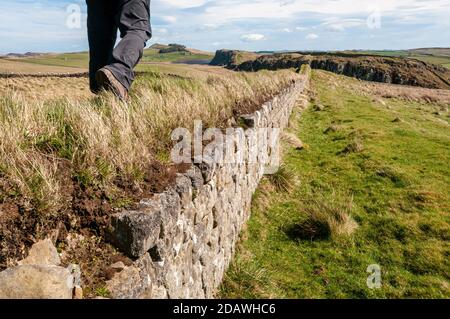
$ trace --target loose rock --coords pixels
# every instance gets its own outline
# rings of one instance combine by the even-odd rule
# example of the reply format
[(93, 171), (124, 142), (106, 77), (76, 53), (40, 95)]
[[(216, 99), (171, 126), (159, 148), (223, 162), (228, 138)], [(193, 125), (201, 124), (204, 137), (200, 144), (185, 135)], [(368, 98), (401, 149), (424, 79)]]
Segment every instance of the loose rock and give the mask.
[(61, 261), (57, 251), (50, 239), (46, 239), (38, 242), (33, 245), (29, 252), (29, 256), (19, 262), (19, 265), (55, 265), (57, 266), (61, 264)]
[(0, 299), (72, 299), (73, 295), (73, 277), (69, 270), (63, 267), (47, 265), (22, 265), (8, 269), (0, 273)]

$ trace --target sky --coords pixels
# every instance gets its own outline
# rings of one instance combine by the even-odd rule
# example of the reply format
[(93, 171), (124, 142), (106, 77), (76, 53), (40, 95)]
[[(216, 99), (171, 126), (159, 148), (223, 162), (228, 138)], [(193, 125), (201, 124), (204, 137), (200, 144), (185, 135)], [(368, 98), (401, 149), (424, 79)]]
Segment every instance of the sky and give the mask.
[[(356, 49), (405, 49), (423, 47), (450, 47), (450, 0), (151, 0), (151, 19), (153, 30), (153, 38), (147, 43), (179, 43), (194, 48), (210, 51), (225, 48), (257, 51), (266, 50), (333, 50)], [(86, 21), (86, 5), (84, 0), (0, 0), (0, 54), (15, 52), (73, 52), (87, 50)]]

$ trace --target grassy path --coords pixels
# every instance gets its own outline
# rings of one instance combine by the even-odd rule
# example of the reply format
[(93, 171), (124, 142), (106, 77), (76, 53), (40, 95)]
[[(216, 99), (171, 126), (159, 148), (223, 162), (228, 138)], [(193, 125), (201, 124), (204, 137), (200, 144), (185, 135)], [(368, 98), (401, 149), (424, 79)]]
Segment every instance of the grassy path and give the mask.
[[(300, 116), (294, 116), (291, 132), (308, 145), (300, 151), (286, 143), (284, 159), (285, 164), (284, 177), (291, 185), (289, 192), (278, 190), (267, 178), (255, 196), (252, 214), (233, 263), (226, 275), (219, 296), (231, 298), (394, 298), (415, 297), (450, 298), (450, 213), (450, 141), (447, 106), (371, 97), (359, 90), (361, 82), (316, 70), (313, 74), (313, 89), (316, 95), (313, 104)], [(336, 211), (352, 218), (358, 225), (351, 235), (339, 234), (340, 229), (322, 234), (320, 228), (307, 232), (302, 225), (308, 224), (312, 212), (331, 214)], [(372, 264), (380, 265), (382, 285), (380, 289), (369, 289), (367, 285), (367, 267)]]

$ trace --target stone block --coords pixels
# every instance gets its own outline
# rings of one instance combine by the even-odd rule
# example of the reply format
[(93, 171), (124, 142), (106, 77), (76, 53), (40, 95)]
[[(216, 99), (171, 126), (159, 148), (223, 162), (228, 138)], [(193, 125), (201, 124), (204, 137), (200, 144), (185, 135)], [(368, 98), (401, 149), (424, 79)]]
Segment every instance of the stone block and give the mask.
[(118, 248), (127, 254), (131, 257), (137, 258), (145, 254), (148, 250), (154, 246), (160, 234), (162, 220), (161, 219), (161, 211), (156, 211), (145, 212), (139, 211), (131, 211), (114, 214), (111, 219), (111, 225), (109, 233), (109, 240)]

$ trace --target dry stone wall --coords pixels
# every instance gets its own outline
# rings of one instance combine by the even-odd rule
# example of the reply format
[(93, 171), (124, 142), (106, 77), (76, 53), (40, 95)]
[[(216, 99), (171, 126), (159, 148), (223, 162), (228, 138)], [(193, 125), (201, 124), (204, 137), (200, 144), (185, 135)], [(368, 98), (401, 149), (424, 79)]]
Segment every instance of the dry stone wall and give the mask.
[[(136, 260), (132, 266), (126, 267), (106, 284), (112, 298), (212, 298), (233, 256), (240, 232), (250, 215), (251, 199), (264, 173), (265, 165), (260, 163), (238, 163), (209, 164), (205, 163), (193, 165), (186, 173), (178, 175), (175, 185), (151, 199), (141, 201), (137, 210), (120, 212), (112, 217), (109, 239), (118, 247)], [(262, 128), (286, 128), (293, 108), (307, 85), (309, 78), (306, 74), (303, 79), (297, 81), (272, 100), (264, 104), (260, 110), (241, 118), (247, 130)], [(269, 148), (274, 143), (267, 138), (258, 147)], [(275, 146), (280, 142), (277, 138)]]

